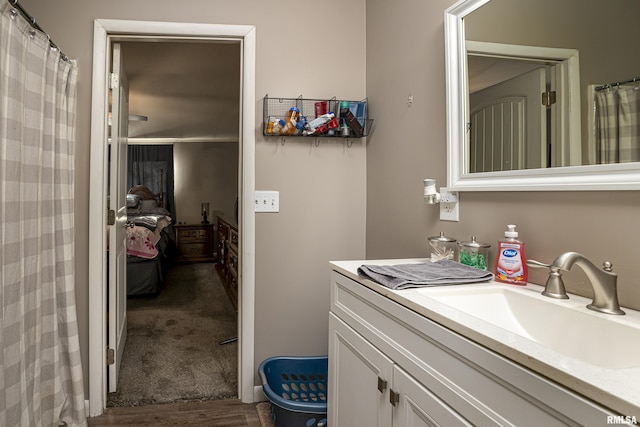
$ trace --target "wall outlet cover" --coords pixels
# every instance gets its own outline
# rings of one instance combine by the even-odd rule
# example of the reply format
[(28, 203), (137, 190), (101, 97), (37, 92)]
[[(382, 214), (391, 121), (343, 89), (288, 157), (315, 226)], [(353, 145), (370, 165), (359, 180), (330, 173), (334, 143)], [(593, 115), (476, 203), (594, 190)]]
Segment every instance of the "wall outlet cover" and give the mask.
[(440, 205), (440, 220), (444, 221), (448, 221), (459, 222), (459, 210), (460, 202), (458, 192), (450, 191), (445, 188), (441, 188), (440, 191), (441, 198)]

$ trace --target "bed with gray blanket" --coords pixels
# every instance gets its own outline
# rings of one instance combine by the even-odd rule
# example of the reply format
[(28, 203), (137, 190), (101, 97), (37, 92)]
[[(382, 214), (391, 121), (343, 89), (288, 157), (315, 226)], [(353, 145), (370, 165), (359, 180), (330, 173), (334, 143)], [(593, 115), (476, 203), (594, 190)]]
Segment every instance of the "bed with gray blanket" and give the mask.
[(170, 213), (163, 208), (158, 206), (156, 200), (147, 199), (141, 200), (138, 195), (128, 194), (127, 200), (127, 295), (131, 296), (156, 294), (161, 290), (166, 272), (174, 256), (175, 248), (175, 233)]

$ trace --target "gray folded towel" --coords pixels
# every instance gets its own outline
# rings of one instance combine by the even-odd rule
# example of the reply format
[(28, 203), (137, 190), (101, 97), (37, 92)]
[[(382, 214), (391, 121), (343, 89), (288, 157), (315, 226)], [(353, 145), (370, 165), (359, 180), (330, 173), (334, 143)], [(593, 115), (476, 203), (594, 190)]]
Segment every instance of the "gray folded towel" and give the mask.
[(358, 274), (374, 281), (386, 287), (397, 290), (417, 287), (436, 286), (483, 282), (491, 280), (494, 276), (491, 272), (474, 268), (448, 259), (443, 259), (436, 262), (419, 263), (415, 264), (383, 265), (363, 265), (358, 268)]

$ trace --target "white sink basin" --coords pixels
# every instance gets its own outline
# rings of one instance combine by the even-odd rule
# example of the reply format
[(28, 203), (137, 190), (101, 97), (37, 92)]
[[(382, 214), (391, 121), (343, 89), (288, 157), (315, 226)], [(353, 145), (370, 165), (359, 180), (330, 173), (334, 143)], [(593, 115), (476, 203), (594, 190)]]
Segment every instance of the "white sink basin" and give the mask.
[(640, 321), (622, 316), (609, 315), (593, 312), (584, 306), (592, 300), (571, 295), (571, 300), (555, 300), (541, 295), (537, 289), (523, 288), (507, 285), (492, 284), (484, 286), (478, 285), (416, 289), (416, 292), (481, 320), (539, 343), (567, 356), (598, 366), (613, 369), (620, 369), (640, 366)]

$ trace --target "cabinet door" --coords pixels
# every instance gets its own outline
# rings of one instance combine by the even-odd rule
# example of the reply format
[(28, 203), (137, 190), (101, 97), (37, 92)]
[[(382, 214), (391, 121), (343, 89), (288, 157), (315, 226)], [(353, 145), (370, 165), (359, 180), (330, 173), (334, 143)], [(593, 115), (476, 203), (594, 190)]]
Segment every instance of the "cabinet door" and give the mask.
[(392, 423), (392, 407), (389, 401), (389, 388), (392, 382), (393, 368), (393, 362), (330, 312), (329, 328), (330, 332), (329, 337), (328, 420), (328, 425), (332, 427), (353, 427), (357, 426), (378, 427), (390, 427)]
[(445, 427), (464, 426), (470, 426), (472, 425), (423, 385), (419, 383), (407, 373), (396, 365), (394, 367), (392, 393), (398, 395), (398, 400), (394, 409), (393, 420), (393, 427), (428, 427), (441, 426)]

